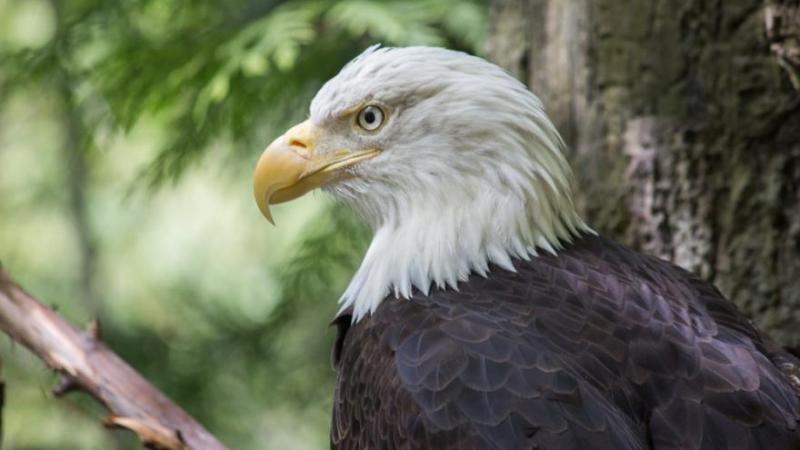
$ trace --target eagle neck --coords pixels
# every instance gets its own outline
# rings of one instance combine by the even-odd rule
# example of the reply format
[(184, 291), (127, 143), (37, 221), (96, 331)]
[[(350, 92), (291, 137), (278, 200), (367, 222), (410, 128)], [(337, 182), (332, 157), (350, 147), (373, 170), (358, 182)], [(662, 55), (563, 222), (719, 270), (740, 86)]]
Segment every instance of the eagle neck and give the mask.
[(516, 192), (499, 190), (487, 184), (478, 183), (473, 190), (461, 192), (456, 199), (451, 192), (449, 200), (445, 202), (434, 199), (417, 198), (397, 219), (374, 223), (374, 235), (361, 265), (340, 300), (341, 311), (352, 309), (353, 320), (357, 321), (376, 310), (387, 296), (410, 299), (415, 295), (428, 295), (432, 290), (457, 289), (459, 284), (475, 274), (488, 278), (491, 264), (503, 270), (515, 272), (514, 259), (528, 260), (542, 252), (555, 253), (582, 231), (591, 231), (579, 218), (569, 199), (549, 198), (545, 196), (529, 196)]

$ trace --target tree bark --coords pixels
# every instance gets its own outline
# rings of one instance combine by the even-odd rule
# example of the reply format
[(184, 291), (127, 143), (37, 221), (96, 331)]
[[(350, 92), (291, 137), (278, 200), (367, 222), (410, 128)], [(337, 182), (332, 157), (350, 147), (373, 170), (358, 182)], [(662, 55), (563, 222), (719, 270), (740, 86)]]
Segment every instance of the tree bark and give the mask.
[(224, 446), (188, 414), (172, 402), (119, 357), (100, 340), (98, 327), (95, 321), (86, 332), (80, 331), (63, 319), (58, 314), (29, 295), (11, 279), (4, 270), (0, 267), (0, 329), (40, 358), (53, 370), (62, 375), (61, 381), (52, 391), (59, 396), (74, 390), (82, 390), (90, 394), (108, 408), (112, 414), (104, 421), (107, 426), (127, 428), (136, 433), (144, 445), (153, 448), (169, 450), (225, 450)]
[(580, 208), (594, 228), (646, 252), (668, 259), (712, 281), (721, 291), (782, 344), (800, 347), (800, 240), (800, 95), (796, 89), (800, 46), (800, 4), (797, 0), (637, 1), (601, 0), (492, 0), (489, 56), (525, 81), (542, 100), (571, 149), (569, 156), (577, 176)]

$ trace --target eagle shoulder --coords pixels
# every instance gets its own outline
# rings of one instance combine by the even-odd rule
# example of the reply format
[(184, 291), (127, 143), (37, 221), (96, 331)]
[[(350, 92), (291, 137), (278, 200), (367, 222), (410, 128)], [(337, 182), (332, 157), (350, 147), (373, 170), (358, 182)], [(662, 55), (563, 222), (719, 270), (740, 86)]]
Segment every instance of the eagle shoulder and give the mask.
[(339, 356), (332, 436), (333, 448), (461, 448), (629, 449), (662, 448), (711, 449), (734, 448), (800, 448), (800, 408), (793, 386), (777, 361), (797, 361), (777, 347), (771, 350), (754, 327), (711, 285), (663, 261), (639, 254), (598, 237), (586, 237), (559, 253), (516, 262), (517, 273), (494, 268), (488, 278), (472, 277), (456, 291), (444, 290), (425, 295), (417, 292), (411, 300), (388, 298), (374, 314), (347, 328), (336, 348)]

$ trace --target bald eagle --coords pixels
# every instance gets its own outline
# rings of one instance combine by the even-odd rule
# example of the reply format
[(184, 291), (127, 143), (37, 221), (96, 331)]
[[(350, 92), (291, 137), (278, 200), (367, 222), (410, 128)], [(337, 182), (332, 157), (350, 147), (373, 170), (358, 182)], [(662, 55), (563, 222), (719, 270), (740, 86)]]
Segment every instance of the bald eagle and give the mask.
[(254, 183), (257, 206), (271, 222), (269, 204), (288, 201), (320, 186), (351, 207), (370, 224), (375, 233), (363, 262), (341, 298), (332, 360), (337, 372), (330, 440), (333, 449), (800, 449), (800, 361), (769, 340), (710, 284), (668, 262), (641, 254), (598, 235), (581, 218), (574, 205), (572, 174), (563, 154), (564, 144), (536, 96), (502, 69), (478, 57), (439, 48), (372, 48), (354, 59), (322, 87), (310, 105), (310, 117), (270, 143), (257, 164)]

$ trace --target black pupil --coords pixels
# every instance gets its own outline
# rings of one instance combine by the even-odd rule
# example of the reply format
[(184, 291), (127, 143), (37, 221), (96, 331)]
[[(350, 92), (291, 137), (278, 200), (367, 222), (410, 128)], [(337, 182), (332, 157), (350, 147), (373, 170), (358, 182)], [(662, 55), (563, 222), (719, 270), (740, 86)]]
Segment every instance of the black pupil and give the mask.
[(366, 111), (365, 112), (364, 117), (365, 121), (367, 124), (371, 124), (375, 121), (376, 117), (374, 112), (370, 110)]

